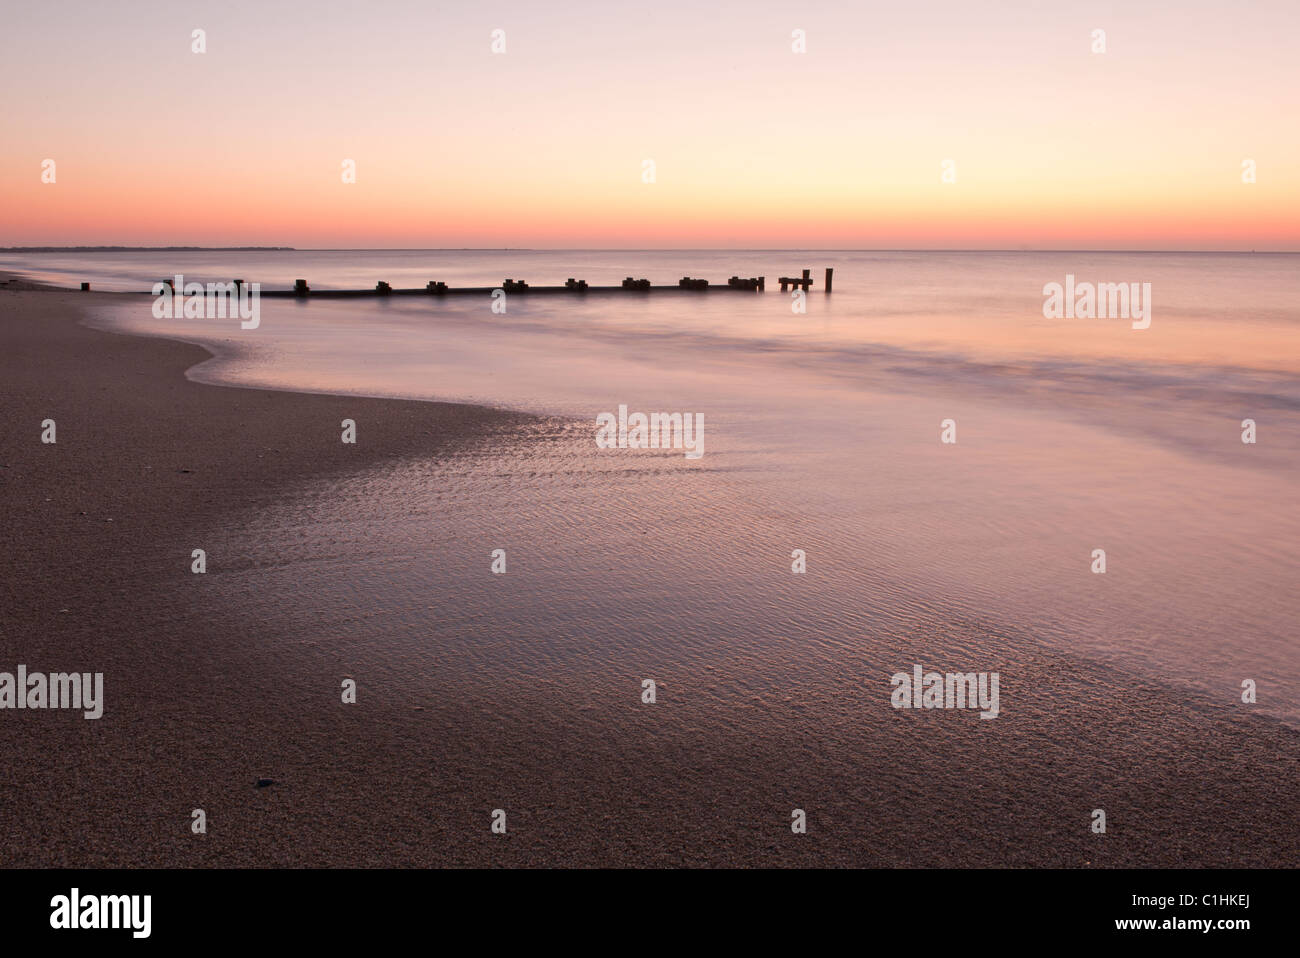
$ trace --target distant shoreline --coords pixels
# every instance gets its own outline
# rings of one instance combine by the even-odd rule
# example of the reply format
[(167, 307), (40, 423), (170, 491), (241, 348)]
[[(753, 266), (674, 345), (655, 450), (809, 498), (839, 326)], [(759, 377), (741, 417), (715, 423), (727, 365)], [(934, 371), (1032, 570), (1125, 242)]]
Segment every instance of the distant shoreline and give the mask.
[(259, 246), (225, 247), (174, 246), (160, 247), (97, 246), (42, 246), (38, 247), (0, 247), (0, 252), (9, 253), (84, 252), (247, 252), (298, 251), (291, 247), (263, 247)]

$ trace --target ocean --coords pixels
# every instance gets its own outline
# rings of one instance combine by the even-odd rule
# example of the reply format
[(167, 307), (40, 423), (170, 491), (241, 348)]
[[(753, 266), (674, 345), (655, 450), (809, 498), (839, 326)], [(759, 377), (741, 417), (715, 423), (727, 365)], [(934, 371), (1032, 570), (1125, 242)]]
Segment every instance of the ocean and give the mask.
[[(355, 656), (430, 668), (450, 682), (505, 672), (539, 681), (639, 681), (643, 674), (714, 685), (719, 710), (832, 698), (841, 721), (889, 702), (891, 674), (920, 665), (940, 671), (1002, 671), (1001, 722), (1024, 717), (1028, 694), (1016, 671), (1039, 647), (1075, 658), (1138, 698), (1149, 685), (1174, 689), (1193, 707), (1243, 708), (1300, 725), (1296, 571), (1300, 564), (1300, 255), (1282, 254), (1039, 252), (693, 251), (370, 251), (0, 253), (0, 267), (63, 285), (141, 291), (178, 272), (191, 282), (245, 280), (280, 289), (303, 277), (316, 289), (422, 285), (497, 286), (507, 277), (545, 286), (573, 277), (604, 285), (631, 276), (673, 286), (680, 277), (767, 276), (767, 292), (508, 297), (504, 314), (486, 297), (263, 301), (257, 329), (218, 319), (155, 319), (147, 295), (101, 310), (96, 323), (118, 330), (202, 342), (216, 355), (187, 374), (206, 383), (478, 403), (538, 413), (533, 431), (476, 441), (442, 462), (409, 461), (354, 476), (308, 482), (273, 508), (231, 518), (221, 589), (255, 621), (267, 617), (356, 642)], [(703, 456), (688, 459), (680, 449), (598, 449), (596, 417), (620, 410), (703, 415)], [(1072, 282), (1150, 284), (1149, 327), (1121, 318), (1045, 318), (1045, 284)], [(815, 281), (801, 313), (773, 280), (807, 268)], [(1036, 707), (1072, 708), (1051, 698), (1051, 679), (1032, 669)], [(496, 549), (506, 551), (506, 575), (489, 571)], [(825, 266), (835, 267), (834, 293), (820, 290)], [(1240, 702), (1245, 680), (1257, 685), (1257, 703)], [(797, 550), (806, 556), (806, 574), (791, 572)]]

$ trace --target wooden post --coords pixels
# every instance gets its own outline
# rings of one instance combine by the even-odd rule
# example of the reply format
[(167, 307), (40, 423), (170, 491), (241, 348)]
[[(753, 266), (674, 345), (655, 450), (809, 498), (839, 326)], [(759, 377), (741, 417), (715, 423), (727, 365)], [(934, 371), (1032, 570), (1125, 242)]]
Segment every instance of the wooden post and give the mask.
[(828, 266), (825, 270), (825, 293), (829, 294), (832, 290), (833, 268)]
[(81, 286), (81, 291), (90, 291), (90, 282), (83, 282), (79, 285)]
[(294, 293), (299, 296), (306, 296), (309, 292), (309, 288), (306, 279), (297, 279), (295, 283)]
[(806, 268), (802, 270), (802, 287), (803, 291), (808, 292), (811, 286), (810, 269)]

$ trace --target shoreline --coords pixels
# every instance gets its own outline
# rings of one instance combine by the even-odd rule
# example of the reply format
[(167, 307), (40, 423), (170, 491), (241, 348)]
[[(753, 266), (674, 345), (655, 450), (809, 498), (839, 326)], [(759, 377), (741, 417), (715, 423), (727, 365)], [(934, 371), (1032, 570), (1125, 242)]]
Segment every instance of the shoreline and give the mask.
[[(289, 493), (299, 480), (354, 472), (407, 458), (441, 456), (462, 444), (506, 438), (535, 417), (476, 406), (208, 385), (187, 379), (183, 372), (213, 355), (201, 345), (104, 331), (83, 324), (85, 304), (120, 302), (120, 295), (11, 286), (0, 292), (0, 335), (4, 343), (0, 472), (7, 504), (2, 538), (16, 545), (0, 558), (6, 616), (0, 630), (3, 658), (33, 670), (104, 672), (106, 715), (96, 722), (62, 712), (0, 711), (0, 770), (8, 784), (0, 809), (0, 826), (12, 837), (4, 866), (226, 865), (259, 863), (255, 857), (210, 854), (224, 843), (211, 834), (188, 841), (191, 806), (172, 807), (180, 795), (228, 819), (200, 794), (226, 795), (252, 817), (280, 804), (252, 783), (291, 762), (244, 755), (249, 743), (302, 721), (267, 702), (320, 693), (322, 663), (311, 654), (294, 663), (269, 663), (256, 635), (236, 625), (187, 620), (184, 593), (205, 583), (190, 572), (190, 548), (234, 511), (255, 510)], [(342, 418), (358, 420), (360, 441), (354, 446), (339, 442)], [(40, 443), (40, 423), (48, 417), (57, 423), (57, 443)], [(230, 701), (220, 677), (236, 677), (243, 692)], [(281, 664), (314, 680), (274, 674)], [(184, 754), (198, 760), (198, 768), (181, 772)], [(331, 661), (326, 696), (339, 684)], [(221, 723), (251, 723), (235, 735)], [(319, 734), (300, 727), (292, 736)]]
[[(1288, 865), (1298, 858), (1288, 806), (1300, 781), (1294, 732), (1278, 720), (1185, 706), (1165, 687), (1114, 689), (1106, 673), (1045, 649), (1023, 654), (1022, 670), (1102, 687), (1090, 714), (1053, 716), (1046, 735), (999, 722), (938, 728), (932, 717), (828, 727), (832, 748), (813, 738), (833, 687), (800, 724), (784, 713), (756, 714), (752, 728), (737, 731), (715, 717), (653, 725), (598, 677), (560, 697), (508, 675), (478, 686), (423, 675), (430, 699), (413, 708), (408, 686), (371, 690), (352, 711), (338, 705), (339, 676), (356, 673), (347, 635), (285, 634), (273, 641), (237, 608), (210, 620), (192, 596), (209, 583), (189, 572), (189, 549), (238, 511), (250, 513), (293, 496), (299, 482), (412, 458), (449, 456), (479, 441), (517, 442), (536, 417), (478, 406), (205, 384), (183, 374), (212, 351), (176, 340), (111, 333), (82, 325), (80, 306), (120, 294), (0, 290), (4, 419), (0, 474), (7, 502), (3, 537), (20, 545), (0, 558), (6, 614), (0, 628), (0, 668), (105, 673), (105, 717), (49, 712), (0, 712), (0, 826), (12, 838), (4, 866), (399, 866), (462, 865), (1023, 866)], [(810, 833), (794, 846), (782, 821), (794, 802), (809, 804)], [(1087, 835), (1087, 811), (1099, 800), (1113, 816), (1113, 835)], [(513, 810), (508, 836), (489, 835), (486, 815), (498, 805)], [(358, 420), (359, 445), (339, 443), (340, 419)], [(989, 750), (985, 766), (953, 766), (969, 748)], [(209, 834), (189, 832), (193, 808), (206, 809)], [(40, 422), (57, 420), (58, 444), (40, 444)]]

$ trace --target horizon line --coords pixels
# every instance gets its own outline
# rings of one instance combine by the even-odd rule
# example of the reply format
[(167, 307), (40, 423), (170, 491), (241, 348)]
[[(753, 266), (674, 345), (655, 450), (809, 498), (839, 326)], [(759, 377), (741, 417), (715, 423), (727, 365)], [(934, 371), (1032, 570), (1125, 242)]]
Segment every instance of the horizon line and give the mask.
[(0, 253), (85, 252), (608, 252), (822, 252), (905, 253), (1082, 253), (1183, 254), (1290, 255), (1300, 253), (1300, 249), (1159, 249), (1046, 247), (1042, 248), (902, 247), (540, 247), (310, 247), (238, 245), (222, 246), (171, 245), (165, 246), (123, 246), (108, 244), (63, 246), (46, 245), (0, 247)]

